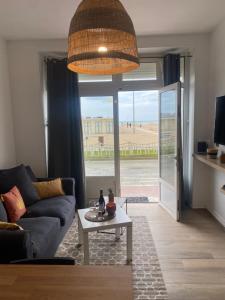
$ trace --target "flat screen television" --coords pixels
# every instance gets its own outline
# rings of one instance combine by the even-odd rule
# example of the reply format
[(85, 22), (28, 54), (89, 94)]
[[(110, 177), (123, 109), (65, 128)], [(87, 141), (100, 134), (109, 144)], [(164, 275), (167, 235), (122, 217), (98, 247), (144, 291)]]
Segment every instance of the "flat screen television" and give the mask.
[(216, 98), (216, 114), (215, 123), (214, 142), (217, 144), (225, 145), (225, 96), (221, 96)]

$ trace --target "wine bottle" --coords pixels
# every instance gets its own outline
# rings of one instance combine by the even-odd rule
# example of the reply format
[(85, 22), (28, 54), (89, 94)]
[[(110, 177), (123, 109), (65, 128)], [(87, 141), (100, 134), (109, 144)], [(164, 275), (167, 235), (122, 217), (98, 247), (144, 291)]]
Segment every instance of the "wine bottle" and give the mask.
[(108, 198), (109, 202), (114, 202), (114, 195), (111, 188), (109, 188), (108, 191), (109, 191)]
[(103, 194), (103, 190), (101, 188), (100, 192), (99, 203), (99, 210), (102, 211), (103, 215), (105, 212), (105, 202)]
[(112, 189), (107, 190), (109, 191), (108, 197), (109, 201), (106, 206), (106, 210), (109, 216), (115, 216), (116, 207), (116, 203), (114, 201), (114, 195), (112, 191)]

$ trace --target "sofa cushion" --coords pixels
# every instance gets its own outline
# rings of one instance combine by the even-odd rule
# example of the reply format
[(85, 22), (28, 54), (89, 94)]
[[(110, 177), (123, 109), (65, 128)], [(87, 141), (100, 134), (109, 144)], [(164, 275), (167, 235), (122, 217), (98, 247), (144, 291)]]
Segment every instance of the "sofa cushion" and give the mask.
[(51, 247), (51, 245), (55, 245), (55, 240), (57, 240), (60, 232), (60, 221), (58, 218), (46, 217), (40, 217), (36, 218), (23, 218), (21, 219), (16, 223), (20, 226), (25, 230), (30, 232), (31, 240), (33, 249), (33, 253), (34, 257), (39, 257), (44, 256), (46, 252), (48, 252)]
[(35, 187), (40, 199), (45, 199), (60, 196), (65, 195), (65, 194), (62, 187), (62, 183), (60, 178), (58, 178), (56, 179), (47, 181), (37, 182), (33, 182), (34, 187)]
[(29, 166), (25, 166), (27, 173), (29, 176), (32, 182), (37, 182), (37, 179), (31, 167)]
[(75, 196), (70, 195), (66, 195), (62, 197), (64, 198), (64, 199), (70, 203), (75, 207), (76, 202), (75, 197)]
[(39, 200), (39, 197), (36, 191), (28, 174), (24, 165), (21, 165), (14, 168), (5, 170), (0, 170), (0, 193), (3, 194), (8, 192), (12, 187), (17, 186), (24, 200), (26, 206), (28, 206), (35, 202)]
[(26, 210), (25, 205), (23, 199), (19, 190), (15, 185), (10, 191), (6, 193), (1, 195), (1, 199), (4, 203), (7, 213), (10, 222), (15, 222), (21, 218), (26, 212)]
[(0, 200), (0, 221), (7, 222), (8, 220), (6, 211), (4, 206), (2, 202)]
[(59, 218), (62, 226), (64, 226), (70, 216), (71, 210), (75, 212), (75, 200), (73, 196), (60, 196), (51, 198), (48, 199), (40, 200), (28, 208), (25, 217), (39, 217), (43, 216), (50, 217), (55, 217)]

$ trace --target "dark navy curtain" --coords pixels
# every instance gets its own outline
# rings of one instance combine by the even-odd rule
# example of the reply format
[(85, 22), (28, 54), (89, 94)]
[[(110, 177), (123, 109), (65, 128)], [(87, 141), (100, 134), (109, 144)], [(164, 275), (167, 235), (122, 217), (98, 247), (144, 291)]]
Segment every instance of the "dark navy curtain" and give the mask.
[(71, 177), (75, 178), (75, 189), (77, 204), (77, 208), (81, 208), (85, 207), (85, 177), (83, 153), (83, 141), (82, 134), (81, 111), (78, 84), (78, 78), (77, 74), (72, 72), (67, 69), (67, 59), (47, 59), (47, 82), (48, 104), (48, 177)]
[(163, 60), (163, 66), (164, 82), (164, 86), (166, 86), (177, 82), (180, 81), (180, 55), (174, 54), (169, 54), (165, 56)]

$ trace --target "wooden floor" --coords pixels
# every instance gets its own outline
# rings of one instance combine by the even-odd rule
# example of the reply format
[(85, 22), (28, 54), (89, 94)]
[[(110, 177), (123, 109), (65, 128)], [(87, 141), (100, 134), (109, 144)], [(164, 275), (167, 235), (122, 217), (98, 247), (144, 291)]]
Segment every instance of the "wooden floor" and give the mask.
[(186, 211), (183, 218), (183, 223), (178, 223), (174, 221), (166, 211), (157, 204), (129, 204), (128, 209), (129, 216), (136, 215), (143, 215), (147, 217), (155, 243), (163, 274), (170, 300), (225, 300), (225, 230), (207, 211), (203, 210), (191, 211), (193, 210)]
[(85, 300), (133, 300), (132, 281), (132, 271), (130, 266), (59, 266), (53, 265), (49, 266), (39, 265), (0, 265), (0, 300)]

